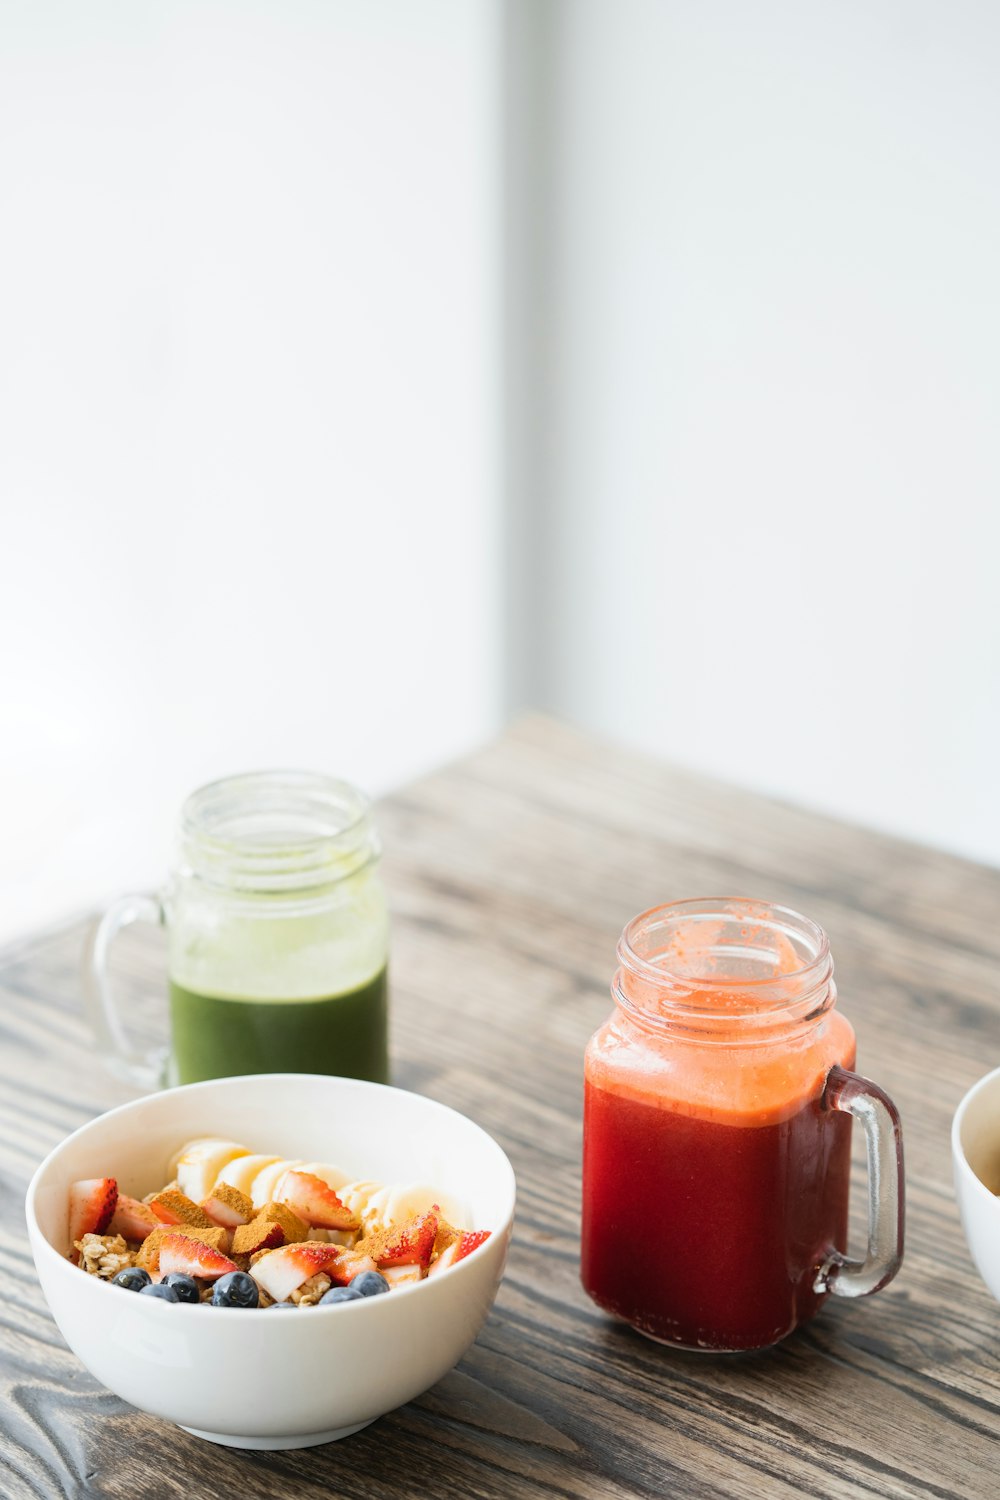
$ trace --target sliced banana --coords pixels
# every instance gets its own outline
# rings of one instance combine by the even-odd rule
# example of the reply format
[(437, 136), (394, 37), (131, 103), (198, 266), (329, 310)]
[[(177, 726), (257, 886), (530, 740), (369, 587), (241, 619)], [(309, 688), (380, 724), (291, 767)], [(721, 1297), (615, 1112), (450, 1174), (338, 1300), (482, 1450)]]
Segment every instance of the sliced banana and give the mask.
[(280, 1195), (275, 1192), (280, 1180), (289, 1169), (297, 1169), (302, 1166), (301, 1162), (282, 1159), (277, 1159), (266, 1166), (254, 1177), (250, 1194), (255, 1209), (260, 1209)]
[(468, 1209), (463, 1202), (425, 1183), (384, 1184), (369, 1180), (348, 1181), (347, 1174), (333, 1164), (285, 1159), (272, 1155), (252, 1154), (237, 1142), (201, 1137), (183, 1146), (171, 1165), (181, 1191), (200, 1204), (218, 1184), (227, 1183), (249, 1196), (257, 1210), (280, 1195), (282, 1178), (289, 1170), (299, 1170), (320, 1178), (337, 1193), (343, 1203), (360, 1219), (364, 1233), (395, 1226), (416, 1214), (422, 1214), (437, 1205), (445, 1219), (458, 1229), (469, 1228)]
[(385, 1185), (370, 1181), (360, 1181), (347, 1184), (338, 1189), (339, 1197), (361, 1221), (363, 1229), (366, 1233), (400, 1224), (415, 1214), (424, 1214), (436, 1205), (446, 1220), (457, 1228), (466, 1228), (468, 1224), (467, 1210), (459, 1200), (426, 1184), (395, 1184)]
[(257, 1155), (245, 1154), (225, 1164), (216, 1180), (216, 1185), (224, 1183), (232, 1186), (249, 1197), (252, 1196), (254, 1180), (263, 1169), (279, 1161), (278, 1157), (271, 1155)]
[(468, 1212), (465, 1204), (451, 1195), (429, 1185), (420, 1183), (394, 1186), (388, 1189), (388, 1199), (383, 1211), (391, 1224), (399, 1223), (415, 1214), (424, 1214), (436, 1205), (449, 1224), (458, 1229), (468, 1229)]
[(320, 1178), (332, 1189), (339, 1194), (340, 1188), (349, 1181), (349, 1175), (337, 1167), (329, 1163), (313, 1162), (307, 1162), (299, 1164), (294, 1164), (298, 1170), (312, 1174)]
[(187, 1143), (175, 1157), (171, 1169), (177, 1180), (180, 1191), (198, 1204), (210, 1193), (223, 1170), (236, 1160), (248, 1156), (246, 1148), (235, 1142), (211, 1138), (200, 1138)]
[(368, 1232), (384, 1226), (383, 1214), (390, 1190), (379, 1183), (367, 1179), (344, 1184), (336, 1190), (340, 1199), (361, 1222), (363, 1232)]

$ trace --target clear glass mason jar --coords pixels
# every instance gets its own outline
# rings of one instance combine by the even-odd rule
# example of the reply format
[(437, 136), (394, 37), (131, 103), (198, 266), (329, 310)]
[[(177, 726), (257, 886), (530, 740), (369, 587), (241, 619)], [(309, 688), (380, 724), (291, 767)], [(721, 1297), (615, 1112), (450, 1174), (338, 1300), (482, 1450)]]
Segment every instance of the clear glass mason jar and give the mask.
[[(113, 1067), (144, 1087), (236, 1074), (279, 1071), (328, 1072), (387, 1082), (387, 988), (388, 914), (378, 870), (380, 846), (367, 797), (347, 783), (309, 772), (264, 772), (231, 777), (195, 791), (182, 808), (173, 871), (160, 897), (126, 896), (111, 906), (96, 930), (88, 961), (91, 1009), (99, 1039)], [(108, 952), (120, 928), (140, 919), (167, 927), (170, 1046), (152, 1054), (137, 1048), (112, 997), (108, 973)]]
[[(623, 931), (612, 989), (616, 1011), (592, 1038), (586, 1051), (581, 1272), (584, 1288), (600, 1306), (654, 1339), (685, 1348), (723, 1352), (767, 1347), (813, 1316), (829, 1293), (857, 1296), (876, 1291), (894, 1277), (902, 1256), (903, 1204), (902, 1148), (898, 1113), (882, 1090), (854, 1073), (855, 1033), (839, 1010), (828, 941), (819, 926), (786, 908), (741, 898), (674, 902), (637, 916)], [(847, 1255), (851, 1116), (863, 1124), (868, 1155), (869, 1215), (867, 1254), (857, 1261)]]

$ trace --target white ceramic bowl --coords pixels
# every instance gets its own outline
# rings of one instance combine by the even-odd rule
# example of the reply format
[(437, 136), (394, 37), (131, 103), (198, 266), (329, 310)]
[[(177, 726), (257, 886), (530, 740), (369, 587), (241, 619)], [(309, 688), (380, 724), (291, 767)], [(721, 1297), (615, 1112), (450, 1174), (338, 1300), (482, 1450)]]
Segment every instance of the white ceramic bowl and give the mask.
[[(267, 1449), (307, 1446), (346, 1436), (428, 1389), (454, 1365), (475, 1339), (495, 1297), (503, 1271), (515, 1203), (515, 1181), (508, 1159), (493, 1139), (467, 1118), (425, 1097), (371, 1083), (319, 1075), (277, 1074), (221, 1079), (157, 1093), (106, 1113), (69, 1136), (38, 1168), (27, 1191), (26, 1215), (37, 1272), (53, 1317), (72, 1350), (100, 1381), (131, 1404), (208, 1439), (238, 1447)], [(290, 1158), (336, 1162), (359, 1179), (427, 1182), (468, 1203), (473, 1227), (493, 1231), (483, 1247), (440, 1276), (360, 1302), (281, 1313), (173, 1304), (121, 1290), (83, 1272), (68, 1261), (68, 1189), (75, 1179), (114, 1175), (124, 1193), (140, 1197), (166, 1182), (168, 1161), (184, 1140), (214, 1135)]]
[(952, 1148), (955, 1189), (962, 1223), (975, 1265), (992, 1294), (1000, 1301), (1000, 1200), (991, 1188), (1000, 1188), (1000, 1071), (999, 1067), (981, 1079), (963, 1098), (954, 1117), (952, 1131)]

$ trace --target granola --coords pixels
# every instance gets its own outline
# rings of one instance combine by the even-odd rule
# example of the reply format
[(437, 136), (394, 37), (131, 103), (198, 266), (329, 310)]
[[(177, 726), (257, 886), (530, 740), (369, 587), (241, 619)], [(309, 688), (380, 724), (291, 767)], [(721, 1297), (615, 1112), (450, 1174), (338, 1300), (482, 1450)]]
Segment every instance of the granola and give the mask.
[(299, 1306), (311, 1306), (316, 1305), (330, 1288), (332, 1284), (330, 1277), (324, 1273), (320, 1272), (311, 1276), (299, 1287), (291, 1292), (288, 1300)]
[(87, 1273), (109, 1281), (121, 1271), (135, 1265), (135, 1254), (121, 1235), (101, 1235), (87, 1232), (73, 1247), (79, 1252), (81, 1266)]

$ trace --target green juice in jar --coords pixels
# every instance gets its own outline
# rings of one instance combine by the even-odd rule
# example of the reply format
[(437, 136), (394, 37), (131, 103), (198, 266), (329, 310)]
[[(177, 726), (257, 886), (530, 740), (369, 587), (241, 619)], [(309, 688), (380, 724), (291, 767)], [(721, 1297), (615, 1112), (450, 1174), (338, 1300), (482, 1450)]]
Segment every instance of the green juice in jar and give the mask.
[(301, 1000), (248, 999), (195, 993), (172, 980), (169, 985), (173, 1058), (176, 1081), (182, 1084), (238, 1074), (305, 1070), (388, 1082), (387, 1039), (387, 972), (384, 966), (370, 981), (341, 994)]
[(320, 1072), (388, 1082), (387, 1029), (387, 982), (388, 916), (377, 868), (380, 848), (366, 797), (345, 783), (304, 773), (262, 773), (213, 784), (190, 797), (183, 812), (181, 853), (166, 904), (171, 1041), (167, 1081), (182, 1084), (231, 1075), (273, 1072)]

